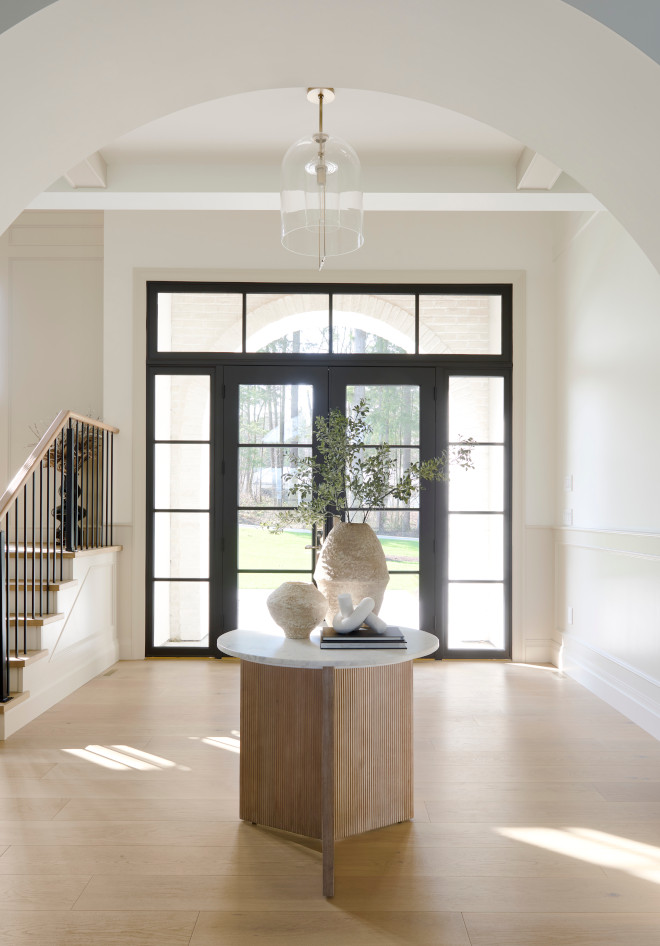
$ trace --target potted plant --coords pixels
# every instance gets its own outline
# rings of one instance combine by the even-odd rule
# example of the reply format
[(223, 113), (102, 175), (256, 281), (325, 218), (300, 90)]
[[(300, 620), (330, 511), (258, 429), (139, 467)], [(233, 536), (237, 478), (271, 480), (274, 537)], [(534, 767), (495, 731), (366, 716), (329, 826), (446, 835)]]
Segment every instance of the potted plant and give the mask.
[(376, 604), (374, 611), (378, 613), (389, 577), (383, 548), (367, 520), (373, 511), (385, 507), (390, 498), (404, 506), (409, 505), (412, 495), (422, 488), (422, 481), (448, 481), (448, 467), (454, 464), (466, 469), (473, 466), (471, 452), (473, 439), (465, 440), (436, 457), (411, 463), (398, 471), (396, 456), (388, 442), (373, 446), (372, 427), (368, 419), (370, 407), (363, 397), (347, 416), (339, 409), (333, 409), (328, 418), (320, 416), (315, 419), (316, 456), (287, 455), (289, 469), (283, 476), (288, 492), (298, 503), (296, 507), (279, 513), (266, 527), (277, 533), (288, 526), (303, 524), (323, 528), (330, 520), (332, 524), (321, 549), (314, 574), (315, 581), (328, 600), (328, 622), (338, 610), (337, 594), (351, 593), (355, 602), (366, 596), (372, 597)]

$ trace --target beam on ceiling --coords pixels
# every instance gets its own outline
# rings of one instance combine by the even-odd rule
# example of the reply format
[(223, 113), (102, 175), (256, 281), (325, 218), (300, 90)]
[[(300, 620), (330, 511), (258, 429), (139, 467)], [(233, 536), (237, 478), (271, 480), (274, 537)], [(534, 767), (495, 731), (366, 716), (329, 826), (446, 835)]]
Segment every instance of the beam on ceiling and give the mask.
[(64, 176), (67, 182), (74, 188), (96, 188), (100, 187), (105, 188), (107, 185), (107, 165), (100, 152), (96, 152), (68, 171)]
[(516, 183), (518, 190), (536, 189), (549, 190), (554, 186), (562, 172), (559, 167), (537, 152), (525, 147), (518, 161), (516, 171)]
[[(28, 210), (111, 210), (150, 211), (155, 210), (280, 211), (280, 196), (278, 192), (130, 192), (73, 190), (43, 192), (28, 205)], [(364, 194), (364, 209), (368, 211), (403, 212), (431, 212), (532, 211), (599, 211), (604, 209), (598, 200), (590, 193), (556, 193), (535, 191), (530, 193), (512, 192), (490, 193), (416, 193), (372, 192)]]

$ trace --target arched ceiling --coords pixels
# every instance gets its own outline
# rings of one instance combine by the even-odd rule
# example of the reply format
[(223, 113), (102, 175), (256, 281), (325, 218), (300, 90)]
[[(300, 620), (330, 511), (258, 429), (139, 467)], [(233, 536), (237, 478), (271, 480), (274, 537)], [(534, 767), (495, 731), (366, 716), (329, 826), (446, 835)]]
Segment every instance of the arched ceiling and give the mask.
[[(618, 0), (563, 0), (571, 5), (597, 20), (632, 43), (656, 61), (660, 63), (660, 8), (655, 0), (628, 0), (624, 5)], [(57, 1), (55, 0), (3, 0), (3, 4), (0, 8), (0, 32), (7, 30), (32, 14)]]
[(5, 184), (0, 202), (0, 230), (54, 180), (80, 160), (140, 126), (175, 111), (215, 99), (267, 89), (301, 89), (314, 84), (400, 96), (468, 116), (545, 155), (594, 194), (617, 216), (655, 263), (660, 265), (659, 196), (655, 183), (660, 152), (660, 131), (655, 118), (660, 110), (660, 67), (630, 44), (561, 0), (412, 0), (407, 4), (337, 0), (331, 9), (319, 3), (301, 10), (297, 0), (239, 5), (221, 0), (146, 0), (130, 6), (130, 17), (119, 17), (113, 0), (59, 0), (0, 35), (0, 82), (13, 91), (0, 105), (4, 142), (0, 162)]

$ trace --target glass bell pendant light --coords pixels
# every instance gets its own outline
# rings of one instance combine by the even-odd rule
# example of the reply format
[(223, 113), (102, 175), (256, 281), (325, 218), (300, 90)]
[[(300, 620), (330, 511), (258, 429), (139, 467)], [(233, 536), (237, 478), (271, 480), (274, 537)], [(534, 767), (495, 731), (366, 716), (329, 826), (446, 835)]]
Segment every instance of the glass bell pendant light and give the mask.
[(287, 150), (282, 163), (281, 208), (282, 243), (285, 248), (295, 253), (317, 257), (320, 272), (327, 257), (351, 253), (363, 245), (363, 196), (361, 188), (361, 169), (357, 154), (348, 143), (323, 131), (323, 106), (335, 100), (334, 90), (327, 88), (312, 88), (307, 91), (308, 100), (319, 105), (319, 129), (312, 135), (297, 141)]

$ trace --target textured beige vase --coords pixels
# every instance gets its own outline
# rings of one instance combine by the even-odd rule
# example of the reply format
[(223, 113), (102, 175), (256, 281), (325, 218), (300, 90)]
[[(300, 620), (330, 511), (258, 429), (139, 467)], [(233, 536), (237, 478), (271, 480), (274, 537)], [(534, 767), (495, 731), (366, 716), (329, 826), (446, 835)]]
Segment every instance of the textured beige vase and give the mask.
[(273, 619), (282, 629), (287, 638), (296, 639), (303, 639), (308, 638), (312, 630), (322, 623), (327, 609), (327, 602), (323, 594), (311, 583), (297, 582), (285, 582), (272, 592), (267, 599), (267, 607)]
[(356, 605), (363, 597), (372, 597), (375, 602), (374, 613), (378, 614), (389, 578), (384, 552), (376, 535), (367, 523), (348, 523), (338, 522), (332, 528), (321, 549), (314, 574), (318, 587), (328, 600), (327, 621), (331, 625), (334, 616), (339, 610), (337, 594), (350, 593)]

